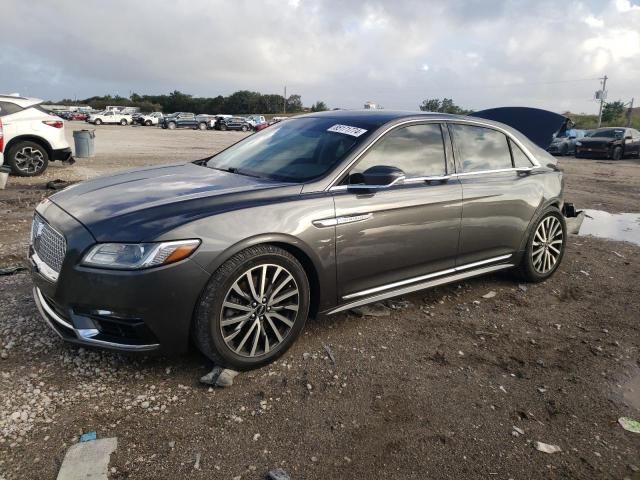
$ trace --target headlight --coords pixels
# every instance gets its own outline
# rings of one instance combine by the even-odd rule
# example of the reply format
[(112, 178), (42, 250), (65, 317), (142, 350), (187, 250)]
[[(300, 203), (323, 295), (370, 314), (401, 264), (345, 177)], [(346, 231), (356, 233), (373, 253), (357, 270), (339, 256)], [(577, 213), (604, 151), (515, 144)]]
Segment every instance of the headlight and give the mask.
[(575, 144), (577, 146), (582, 146), (582, 142), (578, 141), (576, 141)]
[(183, 240), (177, 241), (154, 243), (139, 243), (135, 244), (119, 243), (105, 243), (94, 245), (82, 260), (82, 265), (104, 268), (134, 270), (169, 264), (186, 258), (193, 253), (200, 244), (200, 240)]

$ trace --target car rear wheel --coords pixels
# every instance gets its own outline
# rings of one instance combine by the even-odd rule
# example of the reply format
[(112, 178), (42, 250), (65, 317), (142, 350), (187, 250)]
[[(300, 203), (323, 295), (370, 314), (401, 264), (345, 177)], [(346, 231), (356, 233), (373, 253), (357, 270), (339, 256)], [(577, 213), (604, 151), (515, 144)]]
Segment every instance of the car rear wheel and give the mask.
[(127, 121), (126, 119), (122, 119), (120, 122), (120, 123), (122, 126), (126, 126), (128, 122)]
[(310, 298), (309, 283), (304, 269), (295, 257), (283, 249), (269, 245), (260, 245), (240, 252), (223, 264), (214, 274), (202, 295), (196, 310), (193, 329), (193, 336), (200, 351), (218, 365), (237, 370), (247, 370), (258, 368), (274, 361), (286, 352), (301, 332), (307, 319)]
[(566, 227), (563, 215), (557, 208), (553, 207), (546, 210), (538, 219), (527, 243), (527, 247), (518, 271), (522, 279), (531, 282), (538, 282), (546, 280), (557, 270), (562, 260), (565, 251), (566, 241)]
[(248, 130), (248, 127), (245, 125), (242, 125), (241, 129), (244, 133), (245, 132)]
[(621, 160), (623, 157), (623, 150), (621, 146), (616, 146), (613, 150), (611, 156), (612, 159), (615, 160)]
[(227, 129), (226, 123), (225, 125), (224, 123), (220, 125), (220, 130), (222, 131), (226, 131)]
[(10, 148), (8, 152), (8, 163), (11, 167), (14, 174), (18, 176), (23, 176), (27, 177), (40, 175), (45, 171), (48, 165), (49, 158), (46, 149), (40, 145), (34, 142), (25, 141), (17, 143)]
[(147, 120), (143, 123), (147, 126), (151, 126), (152, 124), (151, 120)]

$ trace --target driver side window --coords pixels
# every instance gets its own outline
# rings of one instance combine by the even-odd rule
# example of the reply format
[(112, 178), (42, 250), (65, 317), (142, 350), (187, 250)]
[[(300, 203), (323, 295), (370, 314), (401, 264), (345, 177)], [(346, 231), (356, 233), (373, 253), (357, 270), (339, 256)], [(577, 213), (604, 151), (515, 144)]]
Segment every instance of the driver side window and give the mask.
[(377, 142), (351, 170), (350, 175), (361, 173), (372, 167), (381, 165), (397, 167), (403, 171), (408, 179), (419, 177), (446, 175), (446, 160), (442, 132), (439, 124), (420, 124), (397, 128), (390, 132)]

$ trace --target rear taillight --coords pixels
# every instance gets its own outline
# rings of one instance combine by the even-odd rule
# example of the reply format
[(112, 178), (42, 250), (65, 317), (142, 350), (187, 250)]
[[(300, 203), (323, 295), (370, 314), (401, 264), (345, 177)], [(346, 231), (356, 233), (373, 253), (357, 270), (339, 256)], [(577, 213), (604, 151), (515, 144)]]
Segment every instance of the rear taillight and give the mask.
[(60, 120), (52, 120), (50, 121), (43, 121), (43, 123), (49, 126), (56, 128), (61, 128), (64, 126), (64, 122)]
[(4, 141), (2, 124), (2, 120), (0, 118), (0, 152), (3, 152), (4, 145)]

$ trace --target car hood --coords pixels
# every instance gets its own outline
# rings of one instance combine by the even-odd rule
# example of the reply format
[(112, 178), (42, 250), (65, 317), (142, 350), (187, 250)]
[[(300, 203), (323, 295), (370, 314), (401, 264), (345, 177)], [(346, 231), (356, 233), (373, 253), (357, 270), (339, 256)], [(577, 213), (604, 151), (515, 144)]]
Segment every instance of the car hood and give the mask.
[(231, 209), (242, 208), (250, 203), (271, 201), (274, 196), (299, 194), (302, 186), (283, 183), (216, 170), (190, 163), (177, 165), (145, 168), (79, 183), (51, 196), (50, 200), (86, 226), (98, 241), (149, 241), (178, 226), (193, 220)]

